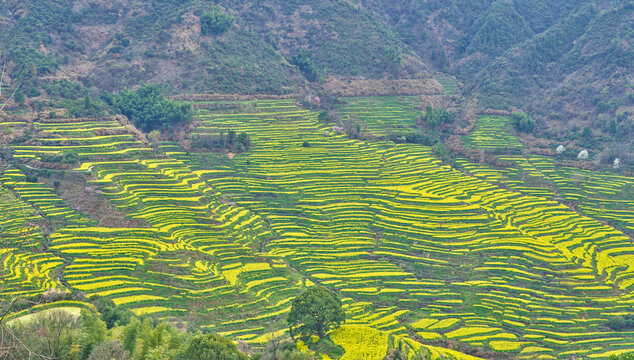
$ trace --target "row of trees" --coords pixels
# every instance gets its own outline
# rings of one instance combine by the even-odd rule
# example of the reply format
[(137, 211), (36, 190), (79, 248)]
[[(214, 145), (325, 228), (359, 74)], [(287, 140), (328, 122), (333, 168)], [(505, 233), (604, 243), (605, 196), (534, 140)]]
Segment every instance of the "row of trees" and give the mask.
[(238, 134), (233, 130), (229, 130), (226, 134), (222, 131), (218, 134), (194, 134), (191, 138), (191, 147), (195, 149), (218, 150), (224, 150), (234, 152), (242, 152), (250, 149), (251, 145), (251, 140), (248, 134), (244, 132)]
[[(219, 335), (202, 333), (196, 330), (185, 332), (169, 322), (148, 318), (138, 318), (128, 310), (117, 306), (110, 300), (96, 297), (91, 299), (98, 312), (82, 310), (79, 318), (63, 310), (48, 310), (40, 312), (27, 321), (18, 321), (8, 324), (2, 320), (6, 314), (17, 306), (15, 302), (0, 310), (0, 359), (97, 360), (161, 360), (165, 359), (186, 360), (236, 360), (259, 359), (294, 360), (311, 359), (308, 355), (299, 352), (291, 340), (272, 339), (264, 352), (247, 355), (239, 350), (233, 342)], [(292, 337), (316, 335), (324, 337), (326, 333), (344, 321), (344, 315), (339, 298), (335, 293), (325, 288), (316, 286), (299, 295), (293, 302), (291, 311), (287, 319)], [(241, 350), (246, 351), (245, 345)]]
[(148, 318), (142, 320), (131, 316), (126, 325), (116, 325), (110, 328), (103, 318), (88, 310), (82, 310), (79, 318), (62, 310), (51, 310), (38, 315), (29, 321), (21, 322), (0, 328), (0, 358), (5, 359), (93, 360), (128, 360), (139, 359), (154, 360), (165, 359), (188, 360), (192, 359), (209, 360), (247, 360), (248, 356), (238, 351), (234, 342), (215, 334), (189, 333), (182, 332), (168, 322), (161, 322)]

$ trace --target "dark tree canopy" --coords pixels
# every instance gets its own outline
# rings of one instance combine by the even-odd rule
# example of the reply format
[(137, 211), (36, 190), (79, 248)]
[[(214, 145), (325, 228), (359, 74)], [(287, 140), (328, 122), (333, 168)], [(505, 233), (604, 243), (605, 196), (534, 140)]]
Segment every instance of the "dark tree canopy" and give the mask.
[(212, 6), (210, 11), (204, 13), (200, 16), (201, 30), (202, 35), (209, 35), (213, 34), (216, 35), (221, 34), (227, 31), (233, 24), (234, 20), (232, 16), (226, 13), (220, 8), (216, 6)]
[(306, 77), (306, 79), (312, 82), (319, 80), (319, 72), (317, 68), (312, 59), (312, 52), (306, 49), (302, 49), (291, 59), (290, 63), (297, 66), (302, 74)]
[(153, 85), (144, 85), (135, 92), (127, 89), (112, 98), (113, 104), (121, 113), (130, 119), (140, 128), (145, 131), (168, 128), (174, 125), (190, 121), (192, 116), (192, 109), (190, 104), (183, 102), (166, 99), (157, 86)]
[(345, 314), (341, 307), (341, 302), (338, 295), (324, 287), (318, 286), (310, 288), (293, 300), (291, 311), (288, 316), (287, 321), (290, 327), (290, 332), (292, 336), (298, 335), (305, 336), (315, 334), (323, 337), (328, 330), (340, 324), (345, 321)]
[(432, 128), (437, 128), (446, 123), (453, 122), (454, 118), (453, 114), (443, 107), (439, 107), (433, 108), (430, 106), (426, 107), (425, 119), (428, 125)]
[(247, 356), (238, 351), (236, 345), (231, 341), (221, 336), (213, 334), (209, 334), (207, 335), (201, 335), (193, 337), (181, 357), (183, 359), (214, 360), (248, 360)]
[(520, 132), (530, 133), (535, 129), (536, 123), (534, 119), (530, 115), (522, 113), (514, 113), (511, 117), (512, 123), (516, 130)]
[(132, 312), (122, 307), (116, 306), (112, 300), (104, 298), (98, 297), (93, 297), (90, 301), (94, 304), (101, 315), (102, 320), (104, 321), (109, 329), (116, 326), (123, 326), (128, 324), (133, 316)]

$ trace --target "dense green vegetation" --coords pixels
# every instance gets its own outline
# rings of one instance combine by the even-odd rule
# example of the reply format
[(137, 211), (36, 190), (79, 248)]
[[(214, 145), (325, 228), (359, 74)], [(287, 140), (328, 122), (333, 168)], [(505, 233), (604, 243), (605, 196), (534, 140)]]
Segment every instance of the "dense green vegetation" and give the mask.
[(429, 105), (426, 109), (424, 117), (426, 123), (429, 127), (433, 129), (437, 129), (442, 126), (446, 124), (450, 123), (454, 121), (454, 114), (453, 114), (443, 107), (438, 107), (434, 108)]
[(209, 34), (217, 35), (221, 34), (228, 30), (234, 23), (234, 19), (220, 8), (216, 6), (212, 6), (211, 10), (204, 13), (200, 16), (201, 30), (202, 35), (211, 35)]
[(302, 336), (317, 335), (322, 339), (328, 331), (345, 321), (345, 314), (342, 310), (341, 305), (341, 301), (336, 293), (324, 287), (318, 286), (308, 289), (293, 300), (291, 311), (288, 315), (287, 320), (290, 327), (289, 333), (293, 336), (298, 335)]
[(250, 149), (251, 144), (251, 140), (247, 133), (243, 132), (238, 134), (233, 130), (229, 129), (227, 133), (221, 132), (218, 134), (194, 134), (191, 138), (191, 146), (195, 149), (218, 150), (224, 150), (232, 152), (242, 152)]
[(78, 359), (82, 360), (115, 359), (119, 360), (134, 359), (172, 359), (240, 360), (249, 358), (245, 355), (239, 352), (231, 341), (218, 335), (182, 332), (168, 322), (161, 322), (151, 319), (139, 319), (128, 312), (125, 323), (109, 326), (103, 312), (100, 316), (91, 311), (83, 309), (79, 318), (67, 309), (49, 310), (34, 315), (30, 321), (19, 321), (0, 327), (0, 345), (3, 349), (8, 349), (10, 355), (16, 358), (40, 357), (61, 360)]
[(511, 120), (512, 124), (517, 131), (522, 132), (528, 133), (532, 132), (535, 128), (536, 124), (535, 120), (529, 114), (519, 113), (515, 113), (511, 115)]
[(308, 49), (302, 49), (291, 59), (290, 63), (297, 66), (302, 73), (308, 80), (313, 82), (319, 80), (319, 72), (311, 58), (312, 54)]
[(191, 120), (192, 112), (191, 105), (187, 103), (166, 99), (159, 89), (156, 85), (143, 85), (137, 91), (125, 90), (114, 96), (106, 98), (114, 108), (134, 122), (136, 126), (145, 131), (150, 131), (156, 129), (168, 129), (175, 126), (183, 124)]

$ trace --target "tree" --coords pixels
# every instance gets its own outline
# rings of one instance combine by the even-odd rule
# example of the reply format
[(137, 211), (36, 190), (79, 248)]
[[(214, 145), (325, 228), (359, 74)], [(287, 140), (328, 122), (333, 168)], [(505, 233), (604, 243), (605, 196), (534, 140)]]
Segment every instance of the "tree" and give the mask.
[(127, 89), (122, 91), (111, 99), (115, 108), (134, 122), (136, 126), (140, 127), (143, 131), (150, 131), (156, 129), (168, 128), (174, 125), (190, 121), (193, 113), (191, 105), (188, 103), (166, 99), (161, 93), (158, 87), (154, 85), (143, 85), (135, 92)]
[(220, 8), (216, 6), (212, 6), (210, 11), (204, 13), (200, 16), (201, 30), (202, 35), (208, 35), (212, 34), (216, 35), (221, 34), (225, 32), (232, 26), (234, 21), (233, 17), (226, 13)]
[(619, 158), (615, 158), (613, 162), (613, 168), (615, 169), (619, 169), (621, 164), (621, 160)]
[(438, 128), (444, 124), (447, 123), (453, 122), (454, 118), (453, 114), (443, 107), (432, 108), (431, 106), (427, 106), (425, 116), (425, 120), (429, 126), (429, 127), (434, 128)]
[(306, 49), (302, 49), (291, 59), (290, 63), (297, 66), (302, 74), (311, 82), (319, 80), (320, 74), (312, 59), (312, 52)]
[(520, 132), (529, 133), (533, 132), (536, 126), (536, 122), (530, 115), (523, 113), (513, 113), (511, 116), (512, 123), (516, 130)]
[(14, 100), (16, 104), (20, 105), (24, 105), (23, 104), (25, 100), (25, 97), (23, 93), (21, 91), (17, 91), (14, 96)]
[(322, 338), (328, 330), (340, 324), (345, 321), (345, 315), (341, 307), (341, 302), (338, 295), (324, 287), (316, 286), (308, 289), (293, 300), (291, 311), (288, 316), (287, 321), (290, 327), (291, 337), (297, 334), (301, 336), (306, 336), (315, 334)]
[(132, 318), (133, 315), (131, 311), (121, 307), (115, 305), (113, 301), (108, 299), (95, 296), (91, 298), (91, 302), (95, 305), (98, 311), (101, 315), (101, 319), (105, 322), (108, 329), (117, 326), (124, 326), (128, 324)]
[(97, 315), (90, 311), (82, 310), (81, 313), (81, 319), (83, 327), (83, 330), (81, 338), (81, 351), (80, 355), (81, 359), (88, 359), (95, 347), (104, 341), (107, 335), (107, 330), (106, 323), (100, 319)]
[(20, 347), (14, 348), (13, 358), (17, 359), (38, 357), (37, 358), (57, 360), (72, 358), (77, 356), (78, 345), (76, 341), (78, 338), (80, 325), (73, 315), (61, 310), (52, 310), (37, 314), (32, 320), (24, 323), (20, 322), (11, 326), (11, 333), (15, 339), (19, 339)]
[(560, 154), (564, 153), (566, 149), (565, 148), (563, 145), (559, 145), (556, 149), (556, 153), (559, 154)]
[(587, 160), (589, 157), (589, 152), (587, 150), (583, 150), (579, 152), (577, 158), (580, 160)]
[(181, 359), (216, 360), (249, 360), (246, 355), (239, 352), (235, 344), (229, 340), (221, 336), (214, 334), (210, 334), (206, 335), (199, 335), (192, 338), (185, 350), (181, 355)]
[(118, 341), (108, 341), (110, 342), (105, 342), (95, 347), (93, 351), (92, 351), (88, 360), (110, 360), (114, 359), (121, 360), (128, 360), (130, 356), (128, 351), (124, 350), (120, 342)]

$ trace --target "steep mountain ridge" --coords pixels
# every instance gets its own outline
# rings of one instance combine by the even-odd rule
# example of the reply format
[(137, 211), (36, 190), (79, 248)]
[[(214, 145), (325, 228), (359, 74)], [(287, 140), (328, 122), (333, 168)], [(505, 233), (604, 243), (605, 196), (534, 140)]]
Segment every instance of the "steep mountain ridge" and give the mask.
[(478, 97), (483, 107), (510, 109), (514, 107), (532, 112), (538, 121), (540, 135), (570, 140), (579, 137), (584, 126), (590, 127), (598, 141), (622, 141), (634, 132), (633, 111), (634, 91), (631, 75), (634, 68), (634, 13), (632, 3), (627, 1), (532, 1), (524, 0), (438, 1), (416, 2), (407, 1), (383, 2), (368, 0), (363, 5), (382, 15), (381, 19), (398, 31), (405, 43), (430, 64), (454, 75), (466, 86), (466, 95)]

